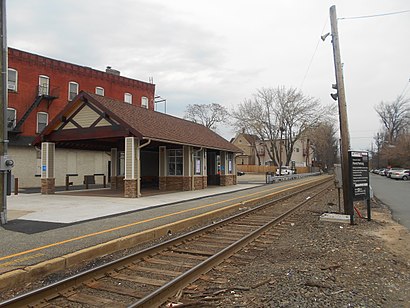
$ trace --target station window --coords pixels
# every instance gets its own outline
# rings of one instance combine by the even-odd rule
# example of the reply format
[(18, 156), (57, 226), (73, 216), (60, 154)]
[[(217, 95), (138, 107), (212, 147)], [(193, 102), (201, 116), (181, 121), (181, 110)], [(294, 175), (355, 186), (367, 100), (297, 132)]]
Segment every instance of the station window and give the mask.
[(228, 153), (227, 157), (228, 159), (228, 174), (232, 174), (233, 172), (233, 155), (232, 153)]
[(79, 90), (79, 84), (75, 82), (69, 82), (69, 86), (68, 99), (70, 101), (72, 101), (74, 97), (78, 94)]
[(8, 70), (8, 86), (7, 84), (8, 90), (15, 91), (15, 92), (17, 91), (18, 71), (10, 68)]
[(168, 175), (182, 175), (183, 173), (183, 153), (182, 149), (170, 149), (166, 152), (168, 152)]
[(129, 103), (127, 104), (132, 104), (132, 94), (128, 93), (125, 93), (124, 96), (124, 102)]
[(12, 130), (16, 125), (16, 109), (12, 108), (7, 108), (7, 126), (8, 130)]
[(48, 124), (48, 113), (44, 112), (38, 112), (37, 115), (37, 133), (41, 133)]
[(202, 150), (200, 151), (195, 151), (194, 154), (194, 175), (201, 175), (202, 173)]
[(104, 88), (100, 87), (96, 87), (95, 90), (95, 94), (99, 95), (104, 96)]
[(38, 95), (49, 95), (49, 89), (50, 79), (49, 77), (44, 75), (40, 75), (39, 78)]
[(141, 98), (141, 106), (148, 109), (148, 98), (144, 96)]

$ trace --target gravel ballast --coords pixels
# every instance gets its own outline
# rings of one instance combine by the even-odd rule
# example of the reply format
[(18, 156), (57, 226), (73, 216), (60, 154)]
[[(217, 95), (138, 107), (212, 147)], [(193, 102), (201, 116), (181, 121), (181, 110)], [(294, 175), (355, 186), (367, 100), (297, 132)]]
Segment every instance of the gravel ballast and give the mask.
[[(174, 300), (182, 304), (218, 307), (410, 307), (410, 238), (409, 231), (391, 220), (389, 210), (376, 202), (372, 201), (372, 222), (356, 216), (355, 225), (336, 222), (325, 222), (318, 219), (323, 212), (338, 212), (337, 191), (334, 189), (318, 198), (309, 206), (295, 214), (292, 223), (284, 223), (287, 230), (264, 250), (250, 248), (246, 251), (246, 255), (255, 257), (252, 262), (236, 264), (234, 258), (220, 265), (217, 270), (213, 270), (189, 286), (180, 298)], [(362, 214), (367, 214), (363, 204), (355, 204)]]

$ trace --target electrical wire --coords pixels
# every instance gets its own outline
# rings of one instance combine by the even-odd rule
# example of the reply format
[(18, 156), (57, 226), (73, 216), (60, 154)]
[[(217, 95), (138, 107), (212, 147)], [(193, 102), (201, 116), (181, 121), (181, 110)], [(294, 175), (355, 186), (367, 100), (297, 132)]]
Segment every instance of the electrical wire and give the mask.
[(390, 15), (392, 15), (406, 13), (410, 12), (410, 10), (403, 10), (405, 11), (401, 11), (386, 13), (370, 15), (357, 16), (351, 17), (345, 17), (337, 18), (338, 20), (353, 19), (371, 18), (376, 17), (380, 17)]
[[(306, 79), (310, 69), (312, 63), (317, 51), (319, 45), (321, 40), (320, 36), (317, 43), (313, 54), (308, 65), (306, 72), (300, 85), (299, 88), (302, 90), (303, 85)], [(322, 29), (321, 33), (323, 34), (323, 32), (327, 24), (327, 19), (326, 17), (325, 23)]]
[(406, 96), (408, 88), (407, 90), (407, 88), (410, 82), (410, 77), (404, 88), (401, 94), (400, 93), (400, 97), (404, 98)]

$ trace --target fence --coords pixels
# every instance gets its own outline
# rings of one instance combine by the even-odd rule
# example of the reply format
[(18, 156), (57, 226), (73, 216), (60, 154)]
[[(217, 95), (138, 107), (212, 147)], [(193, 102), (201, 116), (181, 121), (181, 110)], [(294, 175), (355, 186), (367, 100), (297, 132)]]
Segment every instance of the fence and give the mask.
[[(258, 173), (275, 172), (279, 168), (275, 166), (267, 166), (249, 165), (245, 165), (239, 164), (238, 163), (237, 168), (238, 171), (242, 171), (246, 173)], [(306, 173), (310, 172), (310, 168), (308, 167), (296, 167), (296, 172), (297, 174)]]

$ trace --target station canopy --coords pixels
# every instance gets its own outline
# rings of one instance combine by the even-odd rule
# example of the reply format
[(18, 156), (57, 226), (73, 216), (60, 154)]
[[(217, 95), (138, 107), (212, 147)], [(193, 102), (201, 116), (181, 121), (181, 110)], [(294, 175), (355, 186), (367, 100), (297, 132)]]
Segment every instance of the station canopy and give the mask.
[(136, 137), (142, 140), (150, 140), (149, 149), (163, 145), (170, 147), (179, 147), (183, 145), (239, 153), (241, 150), (211, 130), (202, 125), (189, 121), (110, 98), (87, 92), (81, 91), (45, 128), (34, 140), (33, 144), (38, 146), (43, 142), (55, 142), (56, 147), (89, 150), (110, 151), (111, 148), (124, 148), (124, 137)]

